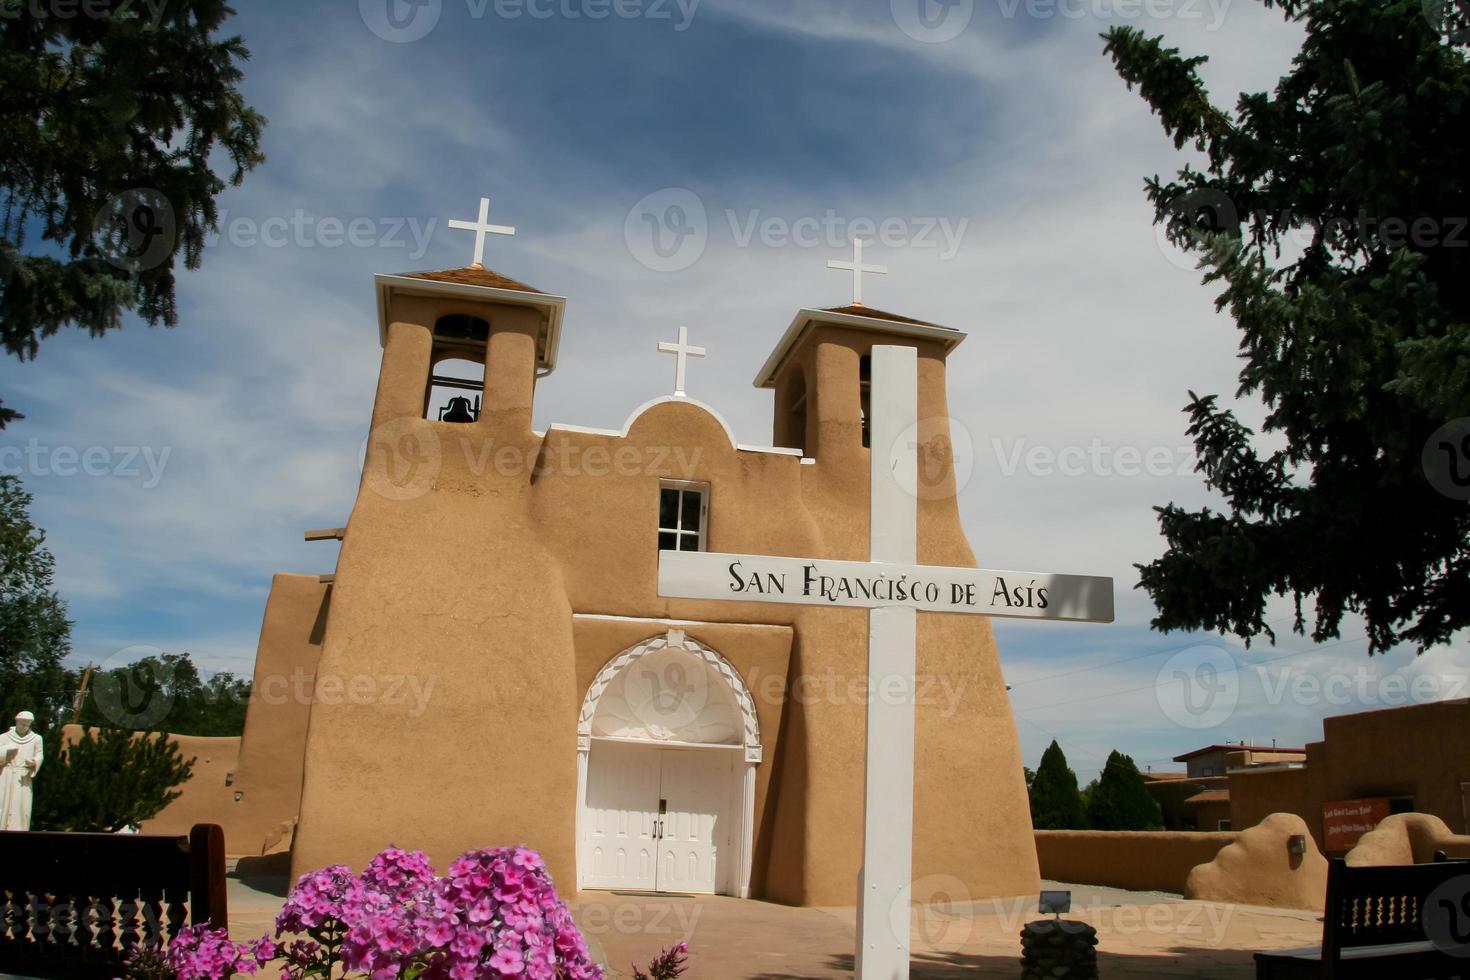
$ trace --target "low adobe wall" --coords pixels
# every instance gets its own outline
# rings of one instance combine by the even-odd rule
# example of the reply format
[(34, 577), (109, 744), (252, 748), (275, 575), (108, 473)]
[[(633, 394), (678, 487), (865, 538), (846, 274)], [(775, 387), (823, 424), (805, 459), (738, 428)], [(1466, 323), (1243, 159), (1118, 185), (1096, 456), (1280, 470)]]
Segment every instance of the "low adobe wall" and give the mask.
[[(1259, 824), (1240, 833), (1238, 840), (1222, 849), (1212, 861), (1194, 868), (1188, 877), (1183, 895), (1188, 899), (1321, 912), (1324, 907), (1328, 864), (1311, 839), (1306, 823), (1296, 814), (1276, 812)], [(1302, 837), (1305, 850), (1293, 855), (1290, 844), (1293, 837)]]
[[(242, 740), (238, 737), (212, 737), (165, 734), (167, 738), (179, 747), (181, 759), (194, 762), (190, 777), (175, 789), (180, 795), (154, 817), (141, 823), (140, 831), (144, 833), (186, 835), (195, 823), (223, 823), (222, 815), (228, 813), (230, 795), (226, 783), (226, 775), (236, 767)], [(81, 725), (67, 724), (62, 729), (62, 745), (71, 746), (81, 739), (84, 731)]]
[(1211, 862), (1222, 849), (1238, 839), (1237, 832), (1167, 832), (1053, 831), (1039, 830), (1034, 832), (1042, 877), (1049, 880), (1183, 894), (1190, 871), (1198, 865)]
[(1390, 816), (1361, 838), (1357, 846), (1346, 854), (1346, 863), (1351, 866), (1375, 866), (1430, 863), (1436, 851), (1444, 851), (1449, 858), (1470, 858), (1470, 835), (1454, 835), (1444, 822), (1432, 814), (1418, 813), (1404, 813)]

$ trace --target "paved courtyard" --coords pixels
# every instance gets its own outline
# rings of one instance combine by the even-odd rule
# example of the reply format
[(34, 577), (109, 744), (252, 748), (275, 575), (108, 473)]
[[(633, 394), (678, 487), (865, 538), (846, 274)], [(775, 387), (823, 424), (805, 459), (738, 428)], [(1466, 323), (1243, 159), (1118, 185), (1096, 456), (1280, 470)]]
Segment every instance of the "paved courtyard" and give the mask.
[[(687, 940), (691, 949), (689, 980), (822, 980), (852, 976), (853, 908), (800, 908), (715, 896), (660, 896), (606, 892), (576, 893), (570, 904), (595, 956), (608, 967), (609, 979), (631, 977), (631, 963), (645, 964), (660, 949)], [(1179, 896), (1048, 882), (1048, 886), (1073, 890), (1073, 915), (1099, 929), (1100, 976), (1105, 980), (1177, 977), (1204, 980), (1247, 980), (1253, 976), (1252, 951), (1306, 945), (1320, 938), (1320, 918), (1310, 913), (1181, 900)], [(1019, 929), (1036, 915), (1036, 898), (952, 904), (936, 902), (915, 911), (911, 919), (914, 980), (958, 978), (1016, 978), (1019, 974)], [(229, 884), (231, 932), (239, 940), (267, 932), (285, 894), (286, 880), (280, 876), (241, 877), (232, 873)]]

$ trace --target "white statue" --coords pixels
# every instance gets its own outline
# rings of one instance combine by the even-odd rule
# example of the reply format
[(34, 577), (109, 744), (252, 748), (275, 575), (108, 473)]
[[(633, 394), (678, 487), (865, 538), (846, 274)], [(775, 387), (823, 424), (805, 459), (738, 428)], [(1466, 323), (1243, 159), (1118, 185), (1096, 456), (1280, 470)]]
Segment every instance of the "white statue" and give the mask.
[(14, 726), (0, 736), (0, 759), (4, 759), (0, 772), (0, 830), (29, 830), (32, 810), (32, 781), (42, 764), (43, 754), (41, 737), (30, 730), (35, 717), (30, 711), (21, 711), (16, 715)]

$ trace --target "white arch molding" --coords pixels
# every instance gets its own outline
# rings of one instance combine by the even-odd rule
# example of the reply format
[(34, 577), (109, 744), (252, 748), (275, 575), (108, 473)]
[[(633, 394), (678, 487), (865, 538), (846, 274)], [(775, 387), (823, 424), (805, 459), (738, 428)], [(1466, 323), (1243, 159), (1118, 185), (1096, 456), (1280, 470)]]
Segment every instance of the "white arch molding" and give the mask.
[[(739, 750), (743, 763), (739, 772), (739, 830), (735, 852), (736, 865), (732, 876), (724, 879), (729, 893), (748, 899), (753, 858), (754, 808), (756, 771), (763, 758), (755, 701), (737, 670), (716, 651), (691, 638), (681, 629), (668, 629), (664, 634), (643, 640), (611, 659), (597, 674), (584, 696), (577, 727), (577, 806), (576, 839), (578, 886), (582, 887), (586, 865), (587, 789), (591, 747), (595, 740), (632, 743), (658, 747), (700, 749), (714, 752)], [(619, 729), (616, 719), (599, 718), (599, 707), (604, 708), (604, 716), (616, 713), (620, 694), (617, 683), (629, 668), (645, 657), (673, 650), (697, 658), (707, 669), (707, 676), (719, 678), (720, 688), (709, 692), (704, 702), (714, 701), (734, 710), (739, 724), (723, 725), (696, 717), (677, 730), (648, 725), (640, 732)]]

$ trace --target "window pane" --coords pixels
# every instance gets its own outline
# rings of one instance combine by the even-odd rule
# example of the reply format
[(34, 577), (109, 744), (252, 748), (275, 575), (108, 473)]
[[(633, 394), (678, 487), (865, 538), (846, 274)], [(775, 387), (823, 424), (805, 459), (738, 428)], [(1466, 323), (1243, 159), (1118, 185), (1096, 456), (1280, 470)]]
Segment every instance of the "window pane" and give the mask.
[(685, 533), (680, 535), (680, 541), (679, 550), (684, 551), (701, 551), (698, 534), (692, 533)]
[(702, 494), (697, 491), (685, 490), (682, 495), (681, 512), (682, 521), (680, 530), (697, 532), (700, 527), (700, 511), (702, 500)]
[(663, 532), (661, 531), (658, 536), (659, 544), (659, 550), (679, 550), (678, 545), (678, 535), (672, 532)]
[(660, 497), (659, 528), (665, 528), (676, 529), (679, 499), (679, 490), (661, 487)]

